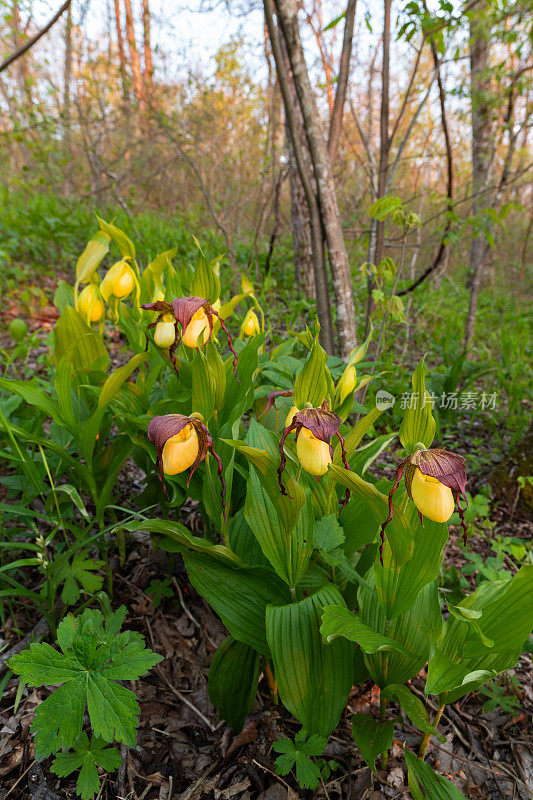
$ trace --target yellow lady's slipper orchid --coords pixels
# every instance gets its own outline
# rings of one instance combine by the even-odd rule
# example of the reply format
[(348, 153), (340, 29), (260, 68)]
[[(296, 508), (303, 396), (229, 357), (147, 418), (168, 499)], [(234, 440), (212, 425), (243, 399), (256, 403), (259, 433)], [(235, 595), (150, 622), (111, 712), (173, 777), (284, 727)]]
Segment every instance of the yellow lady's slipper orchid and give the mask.
[(297, 456), (301, 465), (306, 472), (317, 477), (324, 475), (327, 471), (328, 466), (332, 461), (329, 444), (315, 437), (309, 429), (302, 427), (297, 440)]
[(196, 468), (200, 462), (204, 460), (209, 450), (217, 464), (217, 469), (222, 488), (221, 494), (223, 514), (225, 519), (225, 504), (226, 486), (224, 478), (222, 462), (214, 449), (213, 440), (200, 414), (193, 413), (188, 417), (181, 414), (172, 414), (153, 417), (148, 426), (148, 439), (156, 448), (159, 475), (166, 494), (166, 490), (163, 475), (171, 476), (181, 473), (190, 468), (189, 483)]
[(454, 511), (455, 503), (451, 489), (442, 483), (437, 479), (422, 473), (417, 467), (412, 478), (410, 490), (412, 499), (415, 505), (421, 514), (431, 520), (440, 523), (448, 522)]
[(154, 334), (154, 342), (158, 347), (166, 349), (170, 348), (174, 342), (176, 337), (175, 328), (175, 321), (172, 314), (165, 314), (162, 320), (156, 324)]
[(393, 496), (399, 485), (405, 469), (405, 485), (407, 493), (417, 508), (422, 523), (422, 516), (439, 523), (445, 523), (451, 518), (456, 504), (463, 531), (463, 537), (466, 545), (467, 526), (464, 517), (464, 509), (460, 506), (459, 498), (466, 500), (466, 480), (465, 459), (459, 455), (442, 449), (420, 449), (403, 460), (397, 468), (395, 482), (389, 493), (389, 514), (381, 527), (380, 559), (383, 565), (383, 549), (385, 541), (385, 529), (394, 515)]
[(260, 327), (258, 318), (253, 309), (250, 309), (247, 313), (243, 322), (240, 330), (241, 336), (245, 336), (250, 337), (254, 336), (260, 333)]
[(196, 348), (198, 345), (198, 338), (202, 335), (201, 343), (205, 345), (209, 339), (211, 334), (211, 330), (208, 317), (204, 308), (200, 307), (193, 315), (182, 336), (182, 343), (191, 348)]
[[(340, 442), (343, 463), (346, 469), (350, 469), (346, 456), (343, 438), (339, 432), (341, 421), (337, 414), (329, 411), (325, 403), (322, 408), (305, 408), (299, 412), (295, 406), (289, 413), (290, 423), (285, 427), (279, 444), (280, 462), (278, 470), (278, 481), (282, 495), (288, 495), (282, 480), (282, 475), (286, 465), (284, 446), (287, 436), (291, 431), (295, 432), (297, 457), (303, 469), (310, 474), (318, 478), (326, 473), (333, 459), (333, 448), (331, 442), (332, 438), (336, 435)], [(343, 509), (350, 496), (349, 490), (346, 491)], [(281, 391), (273, 394), (282, 395)], [(274, 398), (271, 394), (272, 403)]]
[(194, 464), (199, 452), (199, 445), (198, 436), (195, 428), (191, 422), (176, 434), (167, 440), (164, 445), (162, 453), (163, 472), (167, 475), (173, 475), (178, 474), (188, 469)]
[(100, 322), (103, 318), (105, 314), (105, 307), (100, 295), (98, 287), (94, 284), (90, 283), (82, 290), (78, 298), (78, 307), (81, 314), (88, 322), (93, 323)]
[(109, 269), (101, 283), (101, 289), (102, 295), (106, 301), (113, 295), (119, 299), (124, 299), (130, 294), (135, 286), (136, 282), (135, 274), (132, 268), (126, 261), (123, 260), (116, 263)]

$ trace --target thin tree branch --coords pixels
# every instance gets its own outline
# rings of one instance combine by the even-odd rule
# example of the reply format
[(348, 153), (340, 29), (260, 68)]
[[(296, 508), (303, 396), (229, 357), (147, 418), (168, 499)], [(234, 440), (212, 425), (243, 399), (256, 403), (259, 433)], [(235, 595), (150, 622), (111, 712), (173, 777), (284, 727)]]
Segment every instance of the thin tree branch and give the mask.
[(343, 41), (340, 59), (336, 90), (333, 110), (331, 116), (328, 141), (328, 150), (332, 166), (335, 162), (337, 156), (348, 82), (352, 49), (354, 25), (357, 0), (348, 0), (343, 37)]
[[(453, 206), (453, 155), (450, 135), (447, 120), (445, 101), (445, 92), (441, 75), (439, 58), (434, 39), (430, 39), (431, 49), (436, 73), (439, 92), (439, 99), (441, 114), (441, 123), (445, 142), (447, 166), (447, 211), (450, 212)], [(432, 273), (439, 267), (445, 255), (447, 246), (447, 239), (452, 223), (451, 213), (448, 215), (439, 248), (432, 263), (410, 286), (398, 293), (399, 297), (411, 292), (416, 288)], [(424, 7), (427, 13), (426, 0), (423, 0)]]
[(71, 5), (72, 0), (66, 0), (66, 1), (47, 24), (44, 28), (43, 28), (10, 56), (0, 64), (0, 73), (9, 67), (12, 63), (23, 55), (47, 33), (59, 19), (65, 11)]

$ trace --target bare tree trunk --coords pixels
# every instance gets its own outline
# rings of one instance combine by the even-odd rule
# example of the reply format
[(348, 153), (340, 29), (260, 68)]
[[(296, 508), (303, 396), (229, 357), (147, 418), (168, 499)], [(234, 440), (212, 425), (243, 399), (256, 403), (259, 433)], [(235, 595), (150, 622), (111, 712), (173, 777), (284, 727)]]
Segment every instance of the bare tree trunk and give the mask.
[[(291, 140), (290, 133), (287, 129), (286, 136), (288, 142), (292, 232), (295, 263), (295, 277), (298, 288), (302, 291), (306, 298), (311, 300), (316, 298), (316, 292), (313, 263), (314, 259), (310, 216), (303, 185), (299, 175), (294, 149)], [(305, 133), (304, 124), (287, 53), (282, 39), (281, 44), (288, 81), (295, 124), (295, 130), (306, 171), (309, 176), (313, 176), (313, 170)], [(313, 185), (313, 191), (316, 195), (316, 186)], [(325, 249), (322, 242), (322, 254)], [(324, 254), (321, 259), (325, 262)]]
[[(295, 277), (297, 286), (309, 300), (316, 298), (316, 293), (313, 266), (313, 254), (310, 219), (303, 186), (299, 176), (293, 148), (287, 133), (289, 160), (289, 174), (291, 205), (291, 212), (292, 230), (295, 265)], [(302, 145), (302, 152), (306, 149)]]
[[(487, 95), (487, 76), (490, 64), (490, 39), (483, 27), (481, 7), (478, 14), (470, 20), (471, 107), (472, 145), (472, 214), (476, 215), (487, 201), (481, 193), (487, 182), (491, 158), (490, 159), (492, 131), (490, 101)], [(470, 268), (468, 281), (470, 290), (470, 297), (465, 329), (464, 344), (467, 348), (473, 339), (479, 293), (481, 282), (485, 249), (485, 238), (479, 234), (473, 239), (470, 252)]]
[(283, 100), (286, 122), (299, 174), (304, 190), (309, 213), (313, 254), (313, 265), (315, 281), (317, 306), (317, 312), (320, 324), (320, 341), (325, 350), (330, 354), (334, 351), (332, 321), (323, 244), (322, 226), (318, 202), (310, 175), (307, 170), (298, 136), (293, 103), (290, 92), (289, 80), (281, 47), (281, 43), (273, 16), (273, 0), (264, 0), (265, 19), (270, 39), (277, 72), (279, 85)]
[(144, 71), (144, 80), (147, 94), (150, 98), (153, 92), (153, 69), (151, 45), (149, 0), (142, 0), (143, 35)]
[(276, 10), (285, 41), (301, 109), (315, 176), (322, 221), (327, 244), (335, 294), (338, 332), (342, 357), (346, 358), (355, 346), (356, 340), (355, 309), (351, 281), (351, 273), (338, 208), (336, 191), (328, 151), (306, 65), (299, 30), (297, 15), (291, 0), (276, 0)]
[(143, 113), (146, 107), (146, 96), (142, 76), (140, 58), (136, 43), (131, 0), (124, 0), (126, 24), (126, 35), (128, 42), (130, 57), (130, 62), (133, 79), (133, 84), (135, 96), (139, 106), (139, 110)]
[(117, 41), (119, 57), (119, 63), (122, 86), (122, 95), (125, 105), (129, 104), (129, 91), (125, 52), (121, 21), (120, 4), (120, 0), (114, 0), (115, 20), (117, 37)]
[[(71, 155), (71, 99), (70, 88), (72, 72), (72, 8), (69, 4), (65, 25), (65, 52), (64, 75), (63, 104), (63, 134), (65, 151), (68, 159)], [(71, 183), (69, 170), (65, 170), (64, 191), (65, 195), (70, 195), (72, 186)]]
[[(380, 124), (380, 148), (376, 199), (381, 199), (386, 193), (390, 145), (389, 130), (389, 90), (390, 68), (390, 33), (391, 11), (391, 0), (384, 0), (384, 22), (382, 42), (382, 82)], [(384, 254), (385, 230), (385, 221), (377, 221), (373, 227), (375, 234), (375, 244), (373, 258), (373, 263), (377, 267), (383, 258)], [(367, 289), (366, 328), (368, 332), (371, 316), (375, 307), (372, 293), (375, 287), (373, 279), (370, 275), (368, 280)]]

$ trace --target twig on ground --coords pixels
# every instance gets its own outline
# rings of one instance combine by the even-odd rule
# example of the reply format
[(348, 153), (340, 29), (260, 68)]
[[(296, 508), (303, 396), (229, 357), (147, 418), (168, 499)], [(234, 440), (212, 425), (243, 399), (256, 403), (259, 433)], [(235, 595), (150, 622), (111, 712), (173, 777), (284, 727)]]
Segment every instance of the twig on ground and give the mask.
[(14, 655), (18, 654), (28, 646), (32, 642), (37, 641), (44, 637), (49, 632), (49, 624), (45, 617), (42, 617), (31, 631), (18, 643), (5, 652), (0, 655), (0, 676), (7, 670), (7, 661)]
[(211, 732), (215, 732), (216, 728), (202, 712), (178, 690), (170, 682), (161, 672), (157, 666), (154, 670), (158, 675), (164, 681), (171, 691), (174, 694), (198, 716), (208, 727)]

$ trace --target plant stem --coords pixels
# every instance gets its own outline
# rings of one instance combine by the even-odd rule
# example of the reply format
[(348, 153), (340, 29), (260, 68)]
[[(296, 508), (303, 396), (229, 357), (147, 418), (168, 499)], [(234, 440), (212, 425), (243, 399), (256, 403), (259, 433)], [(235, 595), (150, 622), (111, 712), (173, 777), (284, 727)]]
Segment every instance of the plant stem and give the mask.
[[(422, 739), (420, 744), (419, 753), (420, 757), (424, 759), (429, 743), (431, 737), (431, 733), (426, 733)], [(439, 707), (432, 724), (436, 728), (439, 723), (443, 713), (446, 704), (444, 701)]]
[[(380, 722), (384, 722), (386, 717), (386, 713), (387, 701), (380, 692)], [(388, 749), (382, 753), (381, 758), (381, 767), (384, 771), (387, 765), (388, 755)]]
[(269, 661), (265, 659), (264, 662), (264, 673), (267, 680), (271, 698), (273, 705), (277, 706), (279, 703), (278, 691), (277, 686), (272, 669), (271, 665)]

